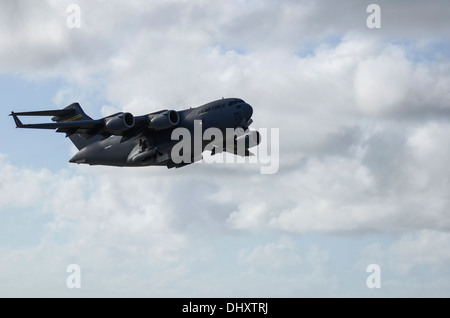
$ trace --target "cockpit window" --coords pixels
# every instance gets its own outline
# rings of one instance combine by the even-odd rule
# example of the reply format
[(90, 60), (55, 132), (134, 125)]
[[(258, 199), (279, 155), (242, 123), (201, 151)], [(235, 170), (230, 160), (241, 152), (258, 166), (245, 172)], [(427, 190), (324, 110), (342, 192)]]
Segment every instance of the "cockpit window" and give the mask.
[(242, 101), (244, 100), (237, 99), (232, 101), (229, 103), (229, 106), (235, 105), (236, 104), (244, 102)]
[(207, 107), (209, 108), (205, 108), (201, 109), (199, 113), (198, 114), (200, 115), (208, 112), (211, 108), (212, 107)]

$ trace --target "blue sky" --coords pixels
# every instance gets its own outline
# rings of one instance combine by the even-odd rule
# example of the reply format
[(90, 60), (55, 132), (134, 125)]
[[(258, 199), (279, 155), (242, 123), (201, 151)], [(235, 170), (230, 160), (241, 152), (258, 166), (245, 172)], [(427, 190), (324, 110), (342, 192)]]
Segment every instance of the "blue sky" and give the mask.
[[(2, 103), (5, 116), (2, 116), (1, 122), (2, 136), (5, 136), (2, 141), (2, 145), (3, 153), (8, 155), (10, 159), (20, 165), (24, 165), (28, 166), (36, 164), (35, 168), (44, 167), (54, 167), (60, 160), (52, 160), (59, 155), (49, 157), (48, 153), (55, 149), (68, 146), (61, 138), (53, 138), (53, 136), (46, 136), (48, 142), (41, 144), (38, 141), (45, 136), (40, 136), (34, 131), (27, 131), (13, 139), (5, 137), (11, 134), (13, 130), (11, 128), (15, 126), (14, 122), (11, 122), (11, 117), (6, 117), (8, 109), (12, 111), (26, 110), (29, 105), (35, 105), (40, 109), (51, 109), (55, 107), (51, 101), (55, 93), (62, 85), (61, 81), (54, 80), (30, 81), (23, 78), (19, 75), (9, 75), (5, 74), (1, 76), (1, 87)], [(33, 150), (33, 161), (28, 158), (24, 158), (23, 148)], [(44, 131), (43, 134), (48, 134), (48, 131)], [(64, 165), (58, 166), (63, 167)]]
[[(66, 24), (68, 1), (4, 2), (0, 5), (0, 90), (2, 114), (0, 118), (0, 297), (119, 297), (446, 297), (450, 296), (449, 169), (449, 143), (450, 67), (448, 5), (445, 1), (418, 2), (380, 1), (381, 29), (366, 28), (366, 4), (351, 0), (332, 4), (324, 1), (175, 1), (78, 1), (81, 11), (81, 29), (69, 29)], [(196, 164), (175, 170), (153, 167), (131, 169), (75, 165), (68, 162), (76, 149), (67, 138), (50, 130), (16, 130), (10, 111), (57, 109), (77, 101), (93, 119), (123, 110), (139, 115), (166, 108), (179, 110), (223, 97), (241, 97), (254, 107), (254, 128), (279, 128), (280, 168), (274, 175), (262, 175), (257, 165)], [(68, 264), (78, 264), (81, 269), (81, 289), (69, 289), (66, 284)], [(378, 264), (381, 269), (381, 289), (371, 289), (366, 286), (368, 264)], [(23, 118), (25, 122), (50, 120), (46, 118)]]

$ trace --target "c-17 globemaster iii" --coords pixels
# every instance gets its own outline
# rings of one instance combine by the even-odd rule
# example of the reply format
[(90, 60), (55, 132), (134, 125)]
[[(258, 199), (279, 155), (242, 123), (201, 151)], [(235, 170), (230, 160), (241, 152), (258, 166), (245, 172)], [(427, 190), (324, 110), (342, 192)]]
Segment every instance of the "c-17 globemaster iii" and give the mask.
[[(134, 116), (128, 112), (121, 112), (99, 119), (95, 120), (85, 114), (78, 102), (74, 103), (62, 109), (25, 112), (10, 112), (18, 128), (54, 129), (58, 132), (64, 132), (79, 150), (69, 161), (74, 163), (94, 165), (125, 166), (147, 166), (152, 165), (165, 166), (169, 168), (185, 166), (201, 159), (201, 154), (206, 148), (214, 154), (225, 151), (242, 156), (249, 156), (254, 155), (247, 149), (260, 144), (260, 134), (256, 131), (250, 131), (248, 128), (252, 121), (253, 108), (241, 99), (235, 98), (223, 98), (204, 105), (179, 111), (173, 110), (163, 110), (139, 116)], [(201, 136), (209, 129), (214, 131), (214, 138), (207, 140), (201, 139), (198, 149), (194, 149), (195, 142), (189, 142), (189, 146), (173, 152), (179, 140), (174, 140), (173, 135), (176, 129), (181, 129), (192, 136), (200, 130)], [(23, 124), (18, 116), (52, 116), (53, 123), (31, 124)], [(234, 132), (230, 137), (228, 133), (230, 130)]]

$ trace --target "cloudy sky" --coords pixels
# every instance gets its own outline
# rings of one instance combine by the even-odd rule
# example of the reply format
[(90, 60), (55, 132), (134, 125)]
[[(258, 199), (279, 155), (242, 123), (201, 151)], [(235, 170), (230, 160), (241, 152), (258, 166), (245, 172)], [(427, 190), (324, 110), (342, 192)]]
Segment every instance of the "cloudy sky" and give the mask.
[[(0, 296), (30, 297), (128, 297), (450, 297), (450, 148), (450, 7), (447, 1), (379, 1), (381, 28), (367, 28), (369, 1), (271, 1), (267, 0), (205, 1), (31, 1), (1, 0), (0, 9)], [(78, 166), (67, 162), (76, 149), (64, 135), (42, 130), (16, 130), (9, 112), (61, 108), (77, 100), (91, 117), (99, 118), (123, 109), (137, 115), (168, 108), (179, 110), (224, 97), (240, 97), (254, 107), (254, 129), (278, 130), (279, 168), (275, 174), (261, 174), (261, 163), (233, 164), (197, 164), (174, 170), (161, 167), (125, 168)], [(66, 286), (68, 264), (78, 264), (81, 270), (81, 289), (71, 289)], [(379, 264), (381, 288), (367, 288), (369, 264)], [(67, 10), (73, 2), (80, 8), (80, 28), (69, 28), (73, 12)]]

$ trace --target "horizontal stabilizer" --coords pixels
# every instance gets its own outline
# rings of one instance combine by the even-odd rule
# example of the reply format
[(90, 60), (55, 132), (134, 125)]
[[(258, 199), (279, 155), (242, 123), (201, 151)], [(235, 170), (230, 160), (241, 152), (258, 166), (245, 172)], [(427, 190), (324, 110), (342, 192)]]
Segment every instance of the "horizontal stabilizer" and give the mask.
[(11, 113), (14, 119), (18, 128), (23, 128), (46, 129), (58, 129), (58, 132), (65, 132), (65, 129), (69, 129), (72, 130), (73, 128), (80, 129), (91, 129), (104, 124), (104, 120), (93, 120), (75, 121), (71, 122), (53, 123), (49, 123), (27, 124), (22, 124), (18, 118), (16, 113)]
[(15, 112), (14, 114), (18, 116), (56, 116), (60, 117), (75, 114), (75, 109), (62, 109), (60, 110), (48, 110), (40, 111), (20, 112)]
[[(11, 112), (10, 116), (12, 116), (15, 122), (17, 128), (51, 129), (55, 130), (60, 133), (65, 133), (79, 150), (99, 140), (106, 134), (104, 127), (107, 122), (105, 118), (94, 120), (85, 114), (79, 103), (75, 102), (67, 106), (63, 109), (20, 112)], [(19, 118), (21, 116), (52, 116), (51, 119), (54, 122), (46, 123), (39, 123), (23, 124)]]

